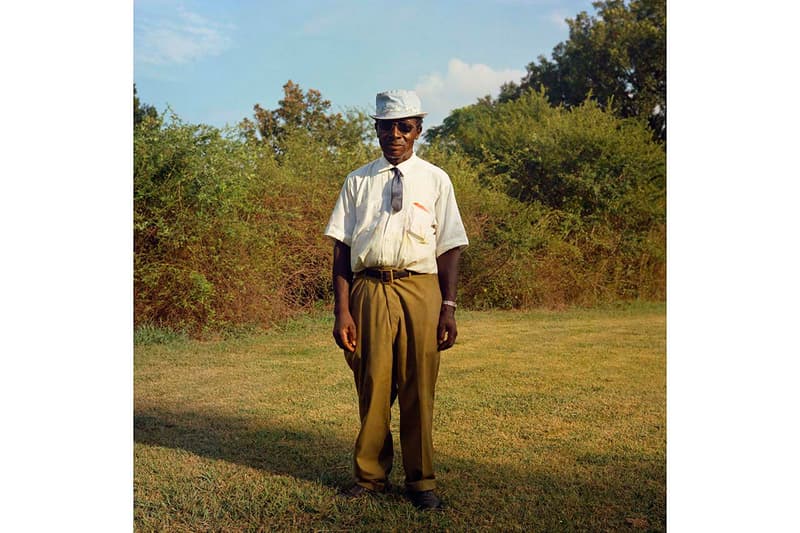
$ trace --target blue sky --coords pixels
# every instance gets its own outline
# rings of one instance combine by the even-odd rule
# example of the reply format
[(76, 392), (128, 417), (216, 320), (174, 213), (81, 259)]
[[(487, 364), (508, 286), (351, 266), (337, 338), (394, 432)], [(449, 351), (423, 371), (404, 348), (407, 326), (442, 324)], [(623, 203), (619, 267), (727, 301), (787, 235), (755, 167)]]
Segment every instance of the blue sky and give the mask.
[(429, 115), (425, 125), (438, 125), (451, 110), (469, 104), (485, 94), (496, 95), (502, 82), (521, 79), (527, 64), (541, 55), (549, 57), (555, 45), (569, 36), (564, 19), (583, 11), (595, 13), (589, 0), (404, 1), (400, 2), (351, 0), (269, 1), (135, 0), (134, 5), (134, 79), (140, 99), (162, 111), (168, 104), (184, 121), (222, 126), (235, 124), (251, 114), (255, 102), (267, 108), (276, 108), (286, 81), (292, 79), (304, 89), (315, 88), (331, 101), (335, 112), (352, 107), (372, 110), (376, 92), (396, 87), (417, 90)]

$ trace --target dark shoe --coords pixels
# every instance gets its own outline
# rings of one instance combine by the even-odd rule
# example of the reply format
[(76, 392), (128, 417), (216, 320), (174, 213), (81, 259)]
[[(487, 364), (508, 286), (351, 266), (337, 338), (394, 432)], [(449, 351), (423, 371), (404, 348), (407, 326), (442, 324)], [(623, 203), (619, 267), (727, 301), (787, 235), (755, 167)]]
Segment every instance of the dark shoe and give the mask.
[(441, 510), (445, 508), (444, 504), (435, 493), (432, 489), (427, 491), (408, 491), (407, 496), (414, 506), (423, 511), (432, 510)]
[(375, 491), (362, 486), (363, 485), (355, 484), (348, 489), (340, 491), (340, 496), (350, 499), (357, 499), (368, 496), (372, 496), (376, 493)]

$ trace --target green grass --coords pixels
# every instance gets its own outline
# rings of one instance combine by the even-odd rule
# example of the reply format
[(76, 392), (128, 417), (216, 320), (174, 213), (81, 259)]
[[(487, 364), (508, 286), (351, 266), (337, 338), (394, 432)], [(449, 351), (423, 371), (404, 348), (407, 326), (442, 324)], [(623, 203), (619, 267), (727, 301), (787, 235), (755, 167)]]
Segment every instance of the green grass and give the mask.
[[(434, 445), (440, 496), (451, 506), (444, 514), (418, 513), (397, 491), (369, 500), (341, 501), (335, 493), (351, 483), (352, 445), (357, 432), (358, 414), (352, 376), (330, 334), (332, 320), (326, 315), (305, 317), (276, 332), (211, 342), (186, 341), (139, 344), (135, 347), (134, 515), (136, 531), (418, 531), (434, 530), (573, 531), (664, 530), (666, 518), (665, 313), (664, 304), (639, 304), (557, 312), (459, 312), (459, 343), (442, 357), (435, 412)], [(391, 483), (403, 487), (396, 406), (392, 422), (397, 451)]]
[(182, 341), (188, 340), (188, 336), (183, 332), (177, 332), (167, 328), (161, 327), (151, 324), (145, 324), (134, 328), (134, 343), (135, 345), (176, 343)]

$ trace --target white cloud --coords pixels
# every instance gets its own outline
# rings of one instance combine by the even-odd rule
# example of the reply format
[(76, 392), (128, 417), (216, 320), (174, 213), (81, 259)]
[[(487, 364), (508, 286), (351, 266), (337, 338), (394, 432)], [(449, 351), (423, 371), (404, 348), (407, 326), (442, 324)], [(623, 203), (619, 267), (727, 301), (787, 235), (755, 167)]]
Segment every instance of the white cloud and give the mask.
[(475, 103), (477, 99), (486, 95), (497, 96), (501, 85), (509, 81), (519, 82), (525, 73), (524, 70), (513, 69), (495, 70), (491, 67), (483, 64), (468, 64), (457, 58), (452, 58), (448, 63), (447, 73), (443, 75), (438, 72), (431, 73), (423, 76), (415, 86), (415, 90), (421, 98), (424, 110), (430, 112), (425, 121), (425, 127), (439, 125), (448, 114), (454, 109)]
[(144, 20), (137, 25), (135, 33), (135, 53), (139, 62), (159, 65), (191, 62), (205, 57), (218, 55), (232, 45), (232, 39), (224, 33), (230, 26), (223, 27), (210, 21), (199, 15), (180, 8), (178, 12), (172, 19)]

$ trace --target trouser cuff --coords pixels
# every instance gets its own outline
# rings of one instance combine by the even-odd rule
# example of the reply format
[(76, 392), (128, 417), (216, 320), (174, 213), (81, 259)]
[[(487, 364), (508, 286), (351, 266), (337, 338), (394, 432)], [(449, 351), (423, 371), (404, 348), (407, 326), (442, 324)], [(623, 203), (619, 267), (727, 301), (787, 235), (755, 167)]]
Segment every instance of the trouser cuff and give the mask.
[(377, 492), (384, 492), (389, 486), (389, 481), (384, 482), (357, 480), (356, 483), (361, 486), (367, 489)]
[(406, 482), (405, 486), (407, 490), (415, 492), (420, 492), (424, 491), (433, 490), (436, 488), (436, 480), (419, 480), (421, 481), (410, 482)]

